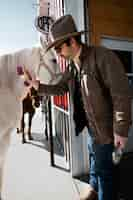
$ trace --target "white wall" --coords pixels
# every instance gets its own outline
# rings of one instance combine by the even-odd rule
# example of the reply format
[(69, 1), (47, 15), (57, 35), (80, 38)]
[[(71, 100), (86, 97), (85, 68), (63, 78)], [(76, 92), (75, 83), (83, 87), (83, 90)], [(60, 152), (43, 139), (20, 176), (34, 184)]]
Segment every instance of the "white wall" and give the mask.
[[(71, 107), (71, 116), (70, 120), (71, 128), (71, 145), (70, 143), (71, 149), (71, 168), (72, 176), (78, 176), (82, 174), (88, 173), (88, 157), (87, 140), (87, 134), (88, 134), (86, 130), (78, 136), (75, 136), (74, 126), (76, 126), (73, 123), (73, 118), (72, 116), (73, 110)], [(73, 1), (68, 0), (64, 0), (65, 4), (65, 14), (70, 14), (74, 17), (77, 27), (78, 31), (86, 29), (84, 27), (84, 8), (83, 1), (79, 0)], [(82, 39), (84, 40), (84, 35)], [(70, 103), (72, 104), (71, 101)]]
[(72, 14), (72, 15), (74, 18), (76, 22), (77, 26), (79, 30), (83, 30), (84, 28), (84, 11), (83, 7), (84, 9), (83, 1), (79, 0), (69, 2), (71, 1), (69, 0), (65, 0), (65, 14)]

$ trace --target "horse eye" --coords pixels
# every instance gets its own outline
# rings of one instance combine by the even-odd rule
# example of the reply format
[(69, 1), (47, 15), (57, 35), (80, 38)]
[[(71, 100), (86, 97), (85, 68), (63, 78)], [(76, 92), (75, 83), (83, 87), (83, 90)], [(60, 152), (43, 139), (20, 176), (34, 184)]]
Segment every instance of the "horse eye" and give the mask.
[(57, 62), (57, 60), (56, 59), (52, 59), (52, 62), (56, 64)]

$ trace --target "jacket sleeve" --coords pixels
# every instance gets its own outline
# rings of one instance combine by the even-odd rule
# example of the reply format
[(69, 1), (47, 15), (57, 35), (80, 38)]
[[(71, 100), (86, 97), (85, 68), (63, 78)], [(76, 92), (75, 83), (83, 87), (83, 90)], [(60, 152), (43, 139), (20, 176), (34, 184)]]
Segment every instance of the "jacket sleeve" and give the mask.
[(128, 78), (125, 72), (124, 67), (119, 59), (115, 54), (115, 53), (107, 49), (105, 49), (103, 55), (104, 55), (102, 58), (101, 68), (103, 79), (105, 83), (107, 88), (109, 89), (111, 97), (112, 97), (113, 113), (113, 127), (114, 133), (122, 136), (127, 137), (128, 135), (128, 131), (131, 124), (131, 93), (129, 87)]
[(61, 78), (58, 83), (57, 83), (53, 85), (40, 83), (39, 86), (39, 87), (38, 91), (39, 95), (62, 95), (69, 90), (68, 85), (69, 80), (70, 82), (71, 77), (71, 73), (67, 71), (63, 73)]

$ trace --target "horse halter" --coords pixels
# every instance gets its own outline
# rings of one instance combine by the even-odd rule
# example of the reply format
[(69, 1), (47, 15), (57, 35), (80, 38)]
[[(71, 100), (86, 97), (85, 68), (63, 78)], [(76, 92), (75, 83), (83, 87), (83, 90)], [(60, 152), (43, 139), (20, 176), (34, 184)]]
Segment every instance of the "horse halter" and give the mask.
[[(39, 52), (40, 52), (40, 64), (37, 70), (37, 74), (39, 77), (39, 72), (41, 67), (44, 67), (50, 74), (53, 79), (55, 76), (55, 74), (49, 67), (46, 63), (44, 59), (45, 55), (45, 53), (41, 51), (41, 48)], [(54, 62), (56, 62), (56, 59), (51, 60)]]

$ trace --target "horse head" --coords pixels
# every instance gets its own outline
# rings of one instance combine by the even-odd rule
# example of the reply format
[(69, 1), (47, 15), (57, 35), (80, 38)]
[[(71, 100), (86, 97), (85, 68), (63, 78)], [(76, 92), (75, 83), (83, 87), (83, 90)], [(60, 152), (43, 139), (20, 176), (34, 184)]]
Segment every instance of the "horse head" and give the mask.
[(40, 39), (41, 47), (43, 48), (40, 48), (40, 52), (41, 62), (37, 73), (40, 80), (42, 82), (46, 84), (53, 84), (57, 82), (60, 76), (60, 65), (59, 67), (57, 56), (54, 50), (52, 49), (51, 49), (48, 51), (47, 52), (45, 51), (47, 46), (47, 41), (45, 40), (41, 37)]
[[(29, 91), (30, 87), (30, 81), (39, 78), (41, 82), (48, 84), (52, 84), (51, 83), (54, 79), (55, 81), (60, 71), (60, 68), (57, 62), (57, 58), (56, 54), (53, 49), (51, 49), (46, 53), (45, 54), (46, 50), (47, 44), (46, 40), (41, 41), (41, 45), (35, 47), (22, 49), (18, 51), (14, 52), (10, 54), (4, 55), (0, 57), (0, 77), (1, 85), (5, 85), (10, 88), (15, 96), (19, 99), (23, 100), (26, 96)], [(8, 80), (7, 77), (11, 77)]]

